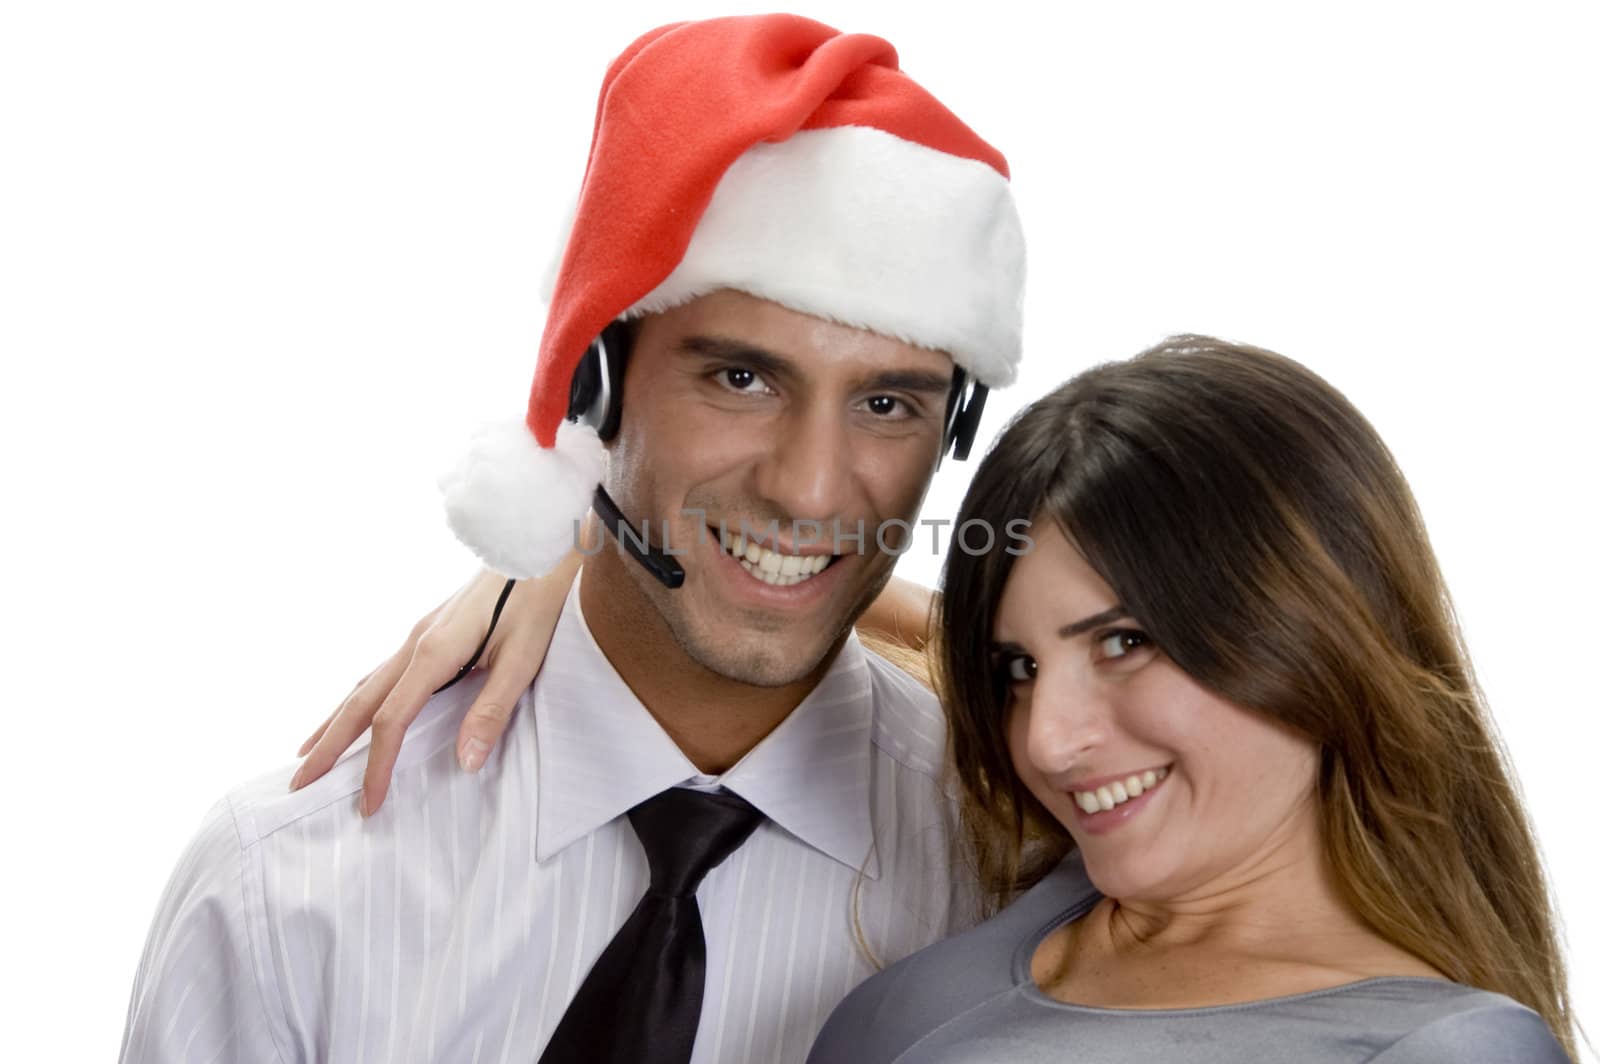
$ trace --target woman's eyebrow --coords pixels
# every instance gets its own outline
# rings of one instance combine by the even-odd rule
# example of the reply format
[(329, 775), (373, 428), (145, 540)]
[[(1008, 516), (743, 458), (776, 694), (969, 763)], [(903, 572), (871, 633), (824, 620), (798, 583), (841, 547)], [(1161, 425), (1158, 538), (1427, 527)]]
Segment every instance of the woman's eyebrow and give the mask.
[[(1100, 625), (1130, 616), (1123, 605), (1117, 604), (1097, 613), (1062, 627), (1056, 632), (1060, 639), (1069, 639)], [(1024, 653), (1024, 649), (1020, 644), (1013, 642), (991, 642), (989, 649), (990, 654)]]
[(1123, 605), (1117, 604), (1097, 613), (1062, 627), (1057, 632), (1058, 637), (1062, 639), (1069, 639), (1100, 625), (1129, 616)]

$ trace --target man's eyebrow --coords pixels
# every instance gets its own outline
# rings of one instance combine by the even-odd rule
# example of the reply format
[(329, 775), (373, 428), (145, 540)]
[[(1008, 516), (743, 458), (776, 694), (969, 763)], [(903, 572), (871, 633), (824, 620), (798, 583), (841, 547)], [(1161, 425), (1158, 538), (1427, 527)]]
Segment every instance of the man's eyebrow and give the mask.
[(907, 392), (943, 396), (950, 391), (953, 375), (914, 370), (894, 370), (876, 374), (870, 377), (863, 390), (874, 391), (878, 390)]
[(678, 346), (681, 351), (709, 360), (732, 362), (768, 375), (792, 374), (794, 364), (787, 358), (769, 350), (743, 341), (716, 336), (690, 335), (680, 340)]
[[(682, 351), (705, 359), (735, 363), (770, 376), (777, 376), (795, 373), (795, 363), (785, 356), (742, 340), (708, 335), (691, 335), (679, 340), (678, 347)], [(859, 388), (864, 391), (896, 391), (941, 396), (949, 392), (954, 375), (918, 370), (888, 370), (870, 375)]]

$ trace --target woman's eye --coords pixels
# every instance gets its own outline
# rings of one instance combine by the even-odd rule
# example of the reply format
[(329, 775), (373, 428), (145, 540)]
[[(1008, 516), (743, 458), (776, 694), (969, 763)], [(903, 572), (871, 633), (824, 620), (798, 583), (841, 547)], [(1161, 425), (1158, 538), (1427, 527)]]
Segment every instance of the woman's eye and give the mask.
[(1027, 683), (1035, 679), (1037, 671), (1037, 664), (1035, 660), (1025, 655), (1014, 655), (1005, 660), (1002, 667), (1008, 681), (1012, 683)]
[(1098, 638), (1096, 645), (1102, 658), (1118, 658), (1126, 656), (1137, 650), (1152, 645), (1148, 634), (1135, 629), (1123, 629), (1105, 633)]
[(748, 393), (763, 393), (772, 391), (754, 370), (742, 367), (732, 367), (718, 371), (717, 376), (720, 382), (731, 390)]

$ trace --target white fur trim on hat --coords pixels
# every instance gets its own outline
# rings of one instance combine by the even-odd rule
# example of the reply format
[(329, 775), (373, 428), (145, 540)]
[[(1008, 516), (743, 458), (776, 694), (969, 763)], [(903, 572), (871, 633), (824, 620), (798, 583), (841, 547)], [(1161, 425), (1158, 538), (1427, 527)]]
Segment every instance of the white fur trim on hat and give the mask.
[(874, 128), (849, 126), (798, 132), (782, 142), (754, 146), (735, 161), (721, 179), (681, 261), (670, 276), (629, 310), (628, 316), (663, 311), (720, 288), (734, 288), (813, 315), (948, 353), (982, 383), (998, 388), (1013, 381), (1021, 349), (1021, 300), (1025, 270), (1024, 240), (1007, 178), (986, 164), (926, 147)]
[(564, 421), (559, 428), (554, 449), (541, 448), (524, 421), (498, 423), (479, 430), (456, 468), (440, 478), (450, 529), (493, 570), (521, 580), (547, 573), (574, 547), (578, 530), (606, 469), (606, 451), (593, 428)]

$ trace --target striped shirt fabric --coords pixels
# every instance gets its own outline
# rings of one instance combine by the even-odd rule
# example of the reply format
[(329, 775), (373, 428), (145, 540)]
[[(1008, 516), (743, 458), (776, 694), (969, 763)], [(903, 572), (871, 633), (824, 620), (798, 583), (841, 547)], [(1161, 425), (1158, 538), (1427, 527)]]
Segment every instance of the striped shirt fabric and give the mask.
[(369, 820), (356, 811), (365, 759), (359, 745), (322, 779), (291, 794), (291, 765), (234, 790), (212, 808), (177, 866), (159, 906), (134, 983), (121, 1056), (123, 1062), (535, 1062), (584, 977), (648, 886), (648, 867), (625, 811), (668, 786), (727, 787), (769, 817), (734, 855), (707, 875), (697, 893), (706, 935), (707, 975), (694, 1063), (802, 1061), (833, 1005), (873, 971), (976, 921), (977, 889), (957, 847), (956, 813), (943, 766), (943, 721), (938, 705), (925, 688), (850, 638), (819, 686), (759, 745), (720, 778), (699, 775), (608, 663), (584, 623), (575, 587), (556, 630), (544, 669), (486, 764), (472, 776), (455, 766), (455, 732), (482, 681), (476, 675), (433, 698), (408, 732), (385, 806)]

